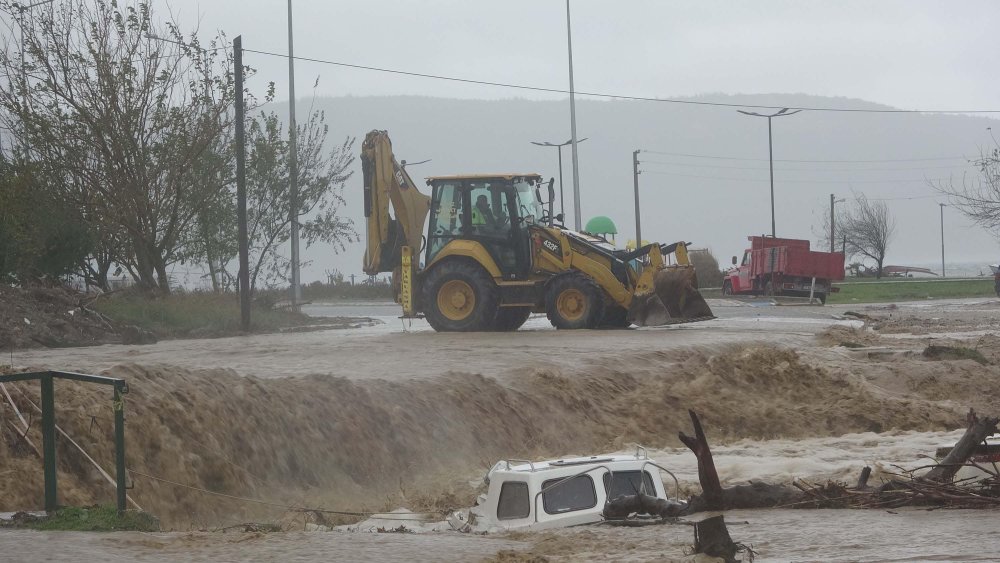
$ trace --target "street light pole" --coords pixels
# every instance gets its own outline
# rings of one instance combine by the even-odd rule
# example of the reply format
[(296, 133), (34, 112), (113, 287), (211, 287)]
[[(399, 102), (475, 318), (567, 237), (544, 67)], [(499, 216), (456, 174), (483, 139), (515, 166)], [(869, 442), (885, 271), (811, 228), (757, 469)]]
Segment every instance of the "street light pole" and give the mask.
[(943, 210), (946, 205), (947, 204), (939, 203), (940, 211), (940, 219), (941, 241), (941, 256), (942, 274), (942, 278), (946, 276), (945, 263), (945, 246), (944, 239), (943, 216)]
[(770, 116), (767, 120), (768, 124), (769, 157), (770, 196), (771, 218), (772, 234), (772, 238), (776, 238), (775, 213), (774, 191), (773, 176), (773, 154), (772, 131), (772, 121)]
[(288, 39), (289, 91), (289, 173), (290, 189), (289, 196), (290, 204), (289, 217), (291, 228), (291, 255), (292, 277), (291, 282), (292, 288), (291, 295), (293, 307), (297, 310), (298, 304), (301, 300), (299, 241), (299, 211), (298, 193), (297, 130), (295, 110), (295, 93), (292, 12), (292, 0), (288, 0)]
[(574, 85), (571, 28), (570, 5), (570, 0), (566, 0), (567, 26), (568, 54), (570, 97), (571, 129), (572, 157), (574, 199), (574, 229), (579, 232), (581, 228), (581, 220), (578, 155), (577, 144), (578, 146), (575, 111), (575, 90)]
[[(539, 146), (556, 147), (558, 152), (559, 179), (560, 195), (560, 213), (565, 217), (563, 187), (563, 171), (561, 153), (562, 147), (572, 144), (572, 139), (571, 139), (563, 143), (539, 142), (531, 141), (531, 144)], [(588, 138), (577, 139), (577, 144), (581, 143), (587, 140)]]
[(637, 149), (632, 153), (633, 161), (634, 193), (635, 216), (636, 236), (635, 251), (642, 247), (641, 228), (640, 214), (639, 193), (639, 185), (638, 180), (640, 172), (638, 168), (639, 163), (638, 159), (638, 155), (641, 151)]
[(563, 216), (563, 220), (562, 223), (565, 224), (564, 196), (563, 181), (563, 169), (561, 151), (564, 145), (561, 144), (557, 146), (559, 179), (560, 199), (560, 212)]
[(740, 113), (751, 116), (764, 117), (768, 119), (769, 160), (770, 180), (770, 194), (771, 214), (772, 238), (776, 237), (774, 199), (773, 166), (773, 157), (772, 128), (771, 119), (775, 117), (790, 116), (803, 110), (797, 110), (789, 112), (789, 108), (784, 108), (773, 114), (768, 115), (740, 110), (736, 110)]

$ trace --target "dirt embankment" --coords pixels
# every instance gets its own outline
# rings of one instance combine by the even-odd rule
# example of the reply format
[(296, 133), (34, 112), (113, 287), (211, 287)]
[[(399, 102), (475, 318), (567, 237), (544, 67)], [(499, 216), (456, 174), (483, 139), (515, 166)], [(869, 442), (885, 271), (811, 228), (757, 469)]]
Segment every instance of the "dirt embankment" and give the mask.
[(35, 287), (31, 288), (14, 288), (0, 284), (0, 350), (8, 351), (15, 348), (86, 346), (122, 341), (117, 329), (105, 319), (82, 306), (89, 300), (86, 295), (62, 288)]
[[(648, 352), (595, 362), (585, 370), (568, 373), (553, 369), (529, 369), (501, 381), (470, 373), (449, 373), (428, 381), (353, 381), (336, 377), (259, 379), (224, 370), (194, 371), (162, 366), (121, 365), (111, 372), (128, 380), (131, 391), (127, 398), (127, 464), (136, 471), (231, 495), (247, 496), (279, 503), (345, 509), (382, 509), (403, 504), (417, 510), (463, 506), (473, 498), (466, 478), (503, 457), (524, 458), (615, 450), (635, 442), (658, 447), (677, 446), (676, 432), (688, 426), (686, 409), (697, 409), (713, 439), (822, 436), (861, 431), (952, 429), (966, 408), (960, 397), (941, 402), (934, 391), (890, 392), (850, 369), (813, 367), (794, 351), (764, 346), (731, 346), (722, 348)], [(281, 515), (281, 510), (211, 496), (134, 474), (133, 498), (172, 528), (212, 526)], [(110, 399), (106, 389), (66, 382), (57, 383), (57, 422), (107, 468), (113, 467)], [(0, 446), (0, 511), (37, 507), (42, 504), (41, 462), (26, 450)], [(66, 441), (59, 441), (60, 496), (66, 505), (112, 501), (113, 491)], [(31, 411), (26, 396), (38, 403), (36, 385), (7, 385), (23, 412)], [(8, 445), (15, 443), (10, 408), (4, 405), (2, 427)], [(998, 368), (971, 363), (986, 377), (997, 378)], [(963, 362), (914, 361), (930, 369)], [(28, 435), (41, 444), (36, 423)]]

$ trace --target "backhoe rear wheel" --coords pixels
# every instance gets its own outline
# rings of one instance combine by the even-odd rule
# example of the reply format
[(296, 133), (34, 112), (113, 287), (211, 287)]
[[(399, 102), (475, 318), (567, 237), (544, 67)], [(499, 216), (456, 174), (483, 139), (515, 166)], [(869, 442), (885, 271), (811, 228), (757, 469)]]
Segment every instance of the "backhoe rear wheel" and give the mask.
[(604, 300), (600, 289), (593, 280), (580, 273), (573, 273), (557, 277), (551, 282), (546, 293), (546, 309), (547, 315), (552, 325), (559, 329), (578, 329), (597, 328), (603, 315), (604, 307)]
[(494, 322), (494, 330), (499, 331), (514, 331), (521, 327), (531, 314), (531, 308), (527, 307), (500, 307)]
[(494, 282), (487, 272), (476, 264), (464, 261), (447, 261), (435, 267), (424, 280), (422, 297), (425, 316), (429, 324), (437, 331), (487, 331), (492, 329), (498, 312), (498, 291)]

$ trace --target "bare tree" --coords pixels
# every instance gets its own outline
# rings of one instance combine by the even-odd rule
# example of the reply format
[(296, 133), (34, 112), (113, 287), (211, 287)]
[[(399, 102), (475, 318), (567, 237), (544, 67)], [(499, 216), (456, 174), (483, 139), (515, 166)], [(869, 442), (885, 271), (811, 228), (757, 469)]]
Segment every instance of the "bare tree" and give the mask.
[[(61, 178), (66, 200), (80, 207), (104, 240), (121, 242), (104, 249), (119, 254), (113, 259), (125, 267), (142, 287), (169, 291), (168, 266), (184, 257), (183, 246), (200, 208), (216, 194), (200, 180), (207, 165), (225, 163), (206, 160), (205, 155), (229, 127), (234, 96), (231, 56), (223, 37), (202, 48), (195, 35), (184, 36), (174, 24), (156, 25), (147, 0), (125, 7), (108, 0), (51, 4), (28, 12), (17, 2), (0, 0), (0, 8), (12, 13), (24, 42), (6, 42), (0, 50), (0, 71), (6, 76), (0, 90), (2, 117), (32, 161), (41, 164), (51, 176)], [(106, 276), (107, 259), (98, 266), (97, 277)]]
[[(278, 251), (290, 239), (289, 150), (287, 131), (275, 113), (263, 113), (248, 124), (247, 134), (248, 158), (247, 180), (248, 188), (248, 232), (251, 256), (250, 273), (252, 289), (286, 280), (291, 263)], [(353, 161), (353, 138), (347, 138), (342, 144), (328, 147), (326, 142), (329, 130), (324, 114), (310, 109), (309, 120), (297, 125), (298, 189), (298, 214), (302, 219), (302, 236), (307, 246), (317, 242), (329, 243), (335, 251), (345, 249), (345, 243), (357, 241), (357, 234), (350, 219), (345, 218), (339, 213), (344, 206), (343, 189), (352, 174), (350, 167)]]
[(856, 194), (854, 200), (845, 205), (846, 209), (838, 217), (838, 228), (846, 243), (846, 250), (849, 255), (865, 257), (875, 261), (877, 278), (881, 277), (888, 246), (894, 234), (896, 223), (885, 202), (869, 200), (864, 194)]
[(948, 197), (951, 205), (976, 223), (995, 234), (1000, 235), (1000, 147), (995, 147), (990, 151), (982, 151), (979, 157), (970, 161), (979, 169), (979, 177), (972, 179), (963, 177), (961, 182), (935, 182), (931, 185)]

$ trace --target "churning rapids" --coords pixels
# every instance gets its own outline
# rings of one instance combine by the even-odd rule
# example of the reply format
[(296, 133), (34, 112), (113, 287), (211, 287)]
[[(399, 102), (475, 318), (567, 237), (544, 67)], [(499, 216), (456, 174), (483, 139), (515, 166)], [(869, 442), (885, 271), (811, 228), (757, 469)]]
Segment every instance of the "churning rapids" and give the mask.
[[(755, 479), (787, 483), (792, 479), (853, 481), (865, 464), (880, 472), (926, 464), (925, 456), (957, 439), (966, 409), (999, 415), (1000, 340), (992, 330), (1000, 319), (1000, 304), (993, 300), (938, 302), (929, 307), (853, 308), (879, 320), (844, 317), (847, 307), (772, 307), (750, 301), (711, 301), (719, 320), (664, 329), (566, 332), (549, 331), (543, 318), (529, 320), (526, 330), (508, 334), (434, 334), (416, 323), (404, 331), (392, 309), (369, 305), (317, 308), (314, 313), (385, 318), (384, 324), (344, 330), (65, 350), (14, 351), (18, 366), (114, 374), (129, 379), (127, 464), (135, 471), (203, 489), (285, 505), (364, 511), (397, 508), (438, 512), (470, 506), (484, 470), (500, 458), (538, 458), (623, 451), (642, 443), (655, 459), (676, 470), (685, 491), (697, 491), (695, 457), (679, 446), (677, 431), (688, 431), (687, 408), (701, 413), (722, 479), (729, 484)], [(206, 494), (135, 475), (131, 496), (175, 532), (94, 534), (0, 530), (1, 559), (153, 561), (307, 560), (470, 561), (684, 560), (693, 537), (690, 525), (631, 528), (600, 526), (473, 536), (452, 532), (400, 533), (303, 532), (306, 524), (347, 524)], [(993, 561), (1000, 552), (1000, 510), (800, 510), (727, 511), (733, 539), (753, 546), (762, 561)], [(108, 401), (94, 389), (62, 382), (57, 387), (57, 423), (107, 468), (111, 459)], [(38, 460), (0, 447), (0, 510), (35, 509), (42, 503)], [(64, 445), (60, 445), (60, 500), (67, 505), (109, 502), (114, 492)], [(993, 363), (984, 366), (970, 360), (928, 360), (919, 353), (929, 342), (974, 345)], [(281, 522), (285, 532), (205, 532), (248, 521)], [(37, 400), (37, 388), (20, 384), (11, 392), (16, 401)], [(915, 338), (884, 337), (889, 332)]]

